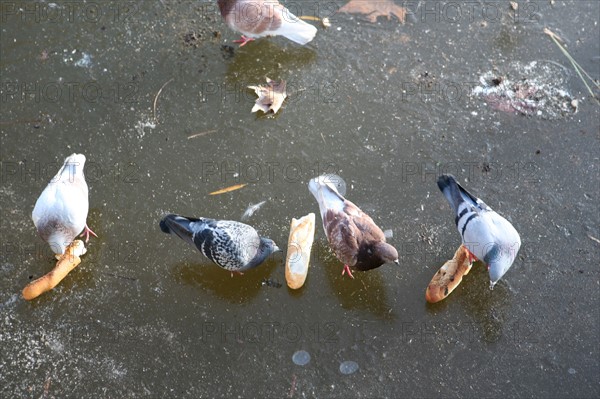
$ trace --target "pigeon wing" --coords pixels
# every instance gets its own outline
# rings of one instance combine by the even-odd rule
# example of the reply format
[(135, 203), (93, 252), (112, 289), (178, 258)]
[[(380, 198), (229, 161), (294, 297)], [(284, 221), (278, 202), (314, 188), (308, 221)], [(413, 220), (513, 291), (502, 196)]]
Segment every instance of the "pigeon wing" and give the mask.
[(212, 255), (214, 261), (228, 270), (237, 270), (242, 268), (250, 262), (255, 257), (260, 245), (260, 238), (255, 229), (248, 225), (242, 223), (231, 221), (216, 221), (216, 227), (213, 232)]
[(334, 252), (339, 260), (352, 267), (356, 262), (356, 258), (359, 245), (360, 231), (349, 217), (342, 213), (338, 213), (332, 210), (328, 210), (324, 219), (324, 225), (328, 240)]

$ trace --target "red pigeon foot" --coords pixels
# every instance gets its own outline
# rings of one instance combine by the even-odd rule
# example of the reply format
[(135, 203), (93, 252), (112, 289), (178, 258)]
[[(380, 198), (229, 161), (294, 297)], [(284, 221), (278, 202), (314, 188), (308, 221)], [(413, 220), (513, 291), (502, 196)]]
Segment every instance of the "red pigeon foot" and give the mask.
[(247, 37), (243, 35), (242, 34), (241, 39), (232, 41), (235, 43), (240, 43), (240, 45), (238, 46), (242, 47), (248, 43), (255, 40), (254, 38)]
[(345, 264), (342, 272), (342, 276), (346, 273), (348, 274), (350, 278), (354, 279), (353, 275), (349, 266)]
[(471, 253), (471, 252), (467, 250), (468, 256), (468, 262), (471, 264), (478, 260), (476, 256)]
[(97, 238), (98, 237), (96, 233), (91, 230), (86, 224), (83, 231), (80, 236), (84, 236), (84, 234), (86, 238), (85, 242), (87, 243), (89, 240), (89, 236), (90, 234)]

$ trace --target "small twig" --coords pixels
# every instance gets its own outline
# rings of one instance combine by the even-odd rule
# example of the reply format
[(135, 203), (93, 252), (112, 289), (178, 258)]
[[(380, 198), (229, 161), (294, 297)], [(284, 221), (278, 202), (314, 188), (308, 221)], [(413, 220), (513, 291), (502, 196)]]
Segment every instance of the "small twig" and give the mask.
[(600, 243), (600, 239), (597, 238), (592, 236), (593, 235), (588, 234), (588, 237), (592, 240), (598, 243), (599, 245)]
[(296, 388), (296, 384), (297, 378), (295, 374), (292, 376), (292, 380), (290, 390), (288, 396), (290, 398), (292, 398), (295, 392)]
[(320, 134), (324, 143), (327, 144), (325, 140), (324, 136), (322, 132), (320, 132)]
[(194, 134), (191, 135), (186, 138), (189, 139), (190, 139), (206, 135), (212, 133), (217, 132), (216, 128), (215, 130), (210, 130)]
[(293, 92), (286, 92), (286, 94), (287, 96), (291, 96), (295, 95), (299, 93), (307, 90), (307, 88), (301, 88), (299, 89), (298, 89)]
[(51, 378), (49, 377), (47, 377), (46, 381), (45, 381), (43, 394), (42, 398), (47, 398), (48, 396), (51, 382)]
[(136, 278), (124, 276), (116, 274), (109, 272), (104, 272), (104, 274), (114, 277), (128, 280), (133, 281), (137, 281), (138, 279)]
[(246, 183), (241, 183), (243, 184), (239, 184), (225, 188), (209, 193), (209, 195), (217, 195), (231, 192), (237, 190), (238, 190), (246, 186), (248, 184)]
[(303, 20), (307, 20), (320, 22), (321, 20), (321, 18), (315, 16), (303, 15), (304, 16), (299, 16), (298, 18)]
[(578, 75), (586, 87), (591, 96), (600, 104), (600, 100), (596, 97), (586, 81), (582, 75), (581, 71), (593, 82), (596, 87), (600, 89), (600, 84), (597, 84), (590, 76), (572, 57), (567, 51), (564, 46), (560, 44), (559, 40), (562, 41), (560, 37), (551, 31), (547, 28), (543, 28), (543, 32), (549, 36), (559, 48), (571, 63), (575, 70)]
[(164, 83), (157, 93), (154, 99), (153, 106), (153, 114), (155, 122), (158, 122), (156, 115), (156, 111), (157, 103), (159, 97), (162, 91), (168, 84), (174, 80), (174, 78), (171, 78), (170, 80)]
[(0, 121), (0, 125), (5, 125), (7, 126), (17, 124), (24, 124), (35, 123), (39, 124), (44, 123), (44, 120), (40, 119), (35, 120), (31, 120), (19, 119), (21, 120), (4, 121)]

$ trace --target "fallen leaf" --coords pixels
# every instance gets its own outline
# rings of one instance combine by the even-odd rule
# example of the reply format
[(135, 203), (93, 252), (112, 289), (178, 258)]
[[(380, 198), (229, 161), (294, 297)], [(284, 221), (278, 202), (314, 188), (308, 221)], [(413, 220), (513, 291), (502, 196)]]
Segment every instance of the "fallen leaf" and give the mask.
[(215, 195), (222, 194), (237, 190), (242, 188), (246, 186), (247, 184), (245, 183), (243, 184), (239, 184), (225, 188), (209, 193), (209, 195)]
[(287, 96), (286, 91), (286, 82), (283, 80), (279, 83), (272, 80), (267, 77), (267, 85), (249, 86), (247, 88), (253, 89), (259, 97), (256, 102), (251, 112), (255, 112), (261, 110), (266, 113), (272, 110), (275, 114), (280, 109), (284, 101)]
[(390, 20), (392, 15), (395, 15), (401, 23), (405, 22), (406, 15), (407, 11), (405, 7), (398, 6), (391, 0), (366, 1), (364, 0), (352, 0), (338, 10), (339, 12), (359, 14), (365, 14), (370, 22), (375, 23), (379, 16), (383, 16)]

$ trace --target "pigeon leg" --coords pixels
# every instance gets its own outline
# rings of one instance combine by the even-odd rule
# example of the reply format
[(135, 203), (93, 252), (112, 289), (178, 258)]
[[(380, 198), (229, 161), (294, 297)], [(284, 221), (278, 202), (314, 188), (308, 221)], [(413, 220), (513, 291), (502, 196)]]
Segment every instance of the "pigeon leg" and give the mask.
[(344, 267), (342, 273), (342, 277), (346, 272), (349, 276), (349, 277), (353, 279), (354, 278), (350, 268), (348, 265), (344, 265)]
[(243, 35), (242, 34), (241, 39), (232, 41), (235, 43), (240, 43), (239, 47), (240, 46), (241, 47), (245, 45), (249, 42), (254, 41), (255, 39), (247, 37)]
[(468, 260), (471, 265), (476, 261), (478, 260), (476, 256), (471, 253), (471, 252), (467, 250), (468, 254)]
[(96, 233), (91, 230), (86, 223), (84, 230), (81, 234), (80, 236), (86, 236), (86, 238), (85, 242), (87, 243), (89, 240), (89, 236), (90, 234), (97, 238), (98, 237)]

